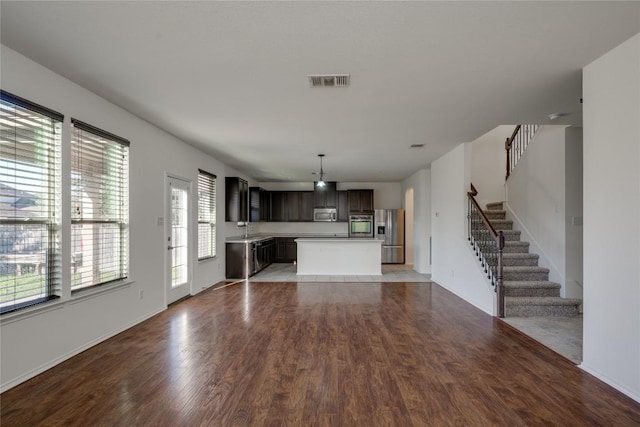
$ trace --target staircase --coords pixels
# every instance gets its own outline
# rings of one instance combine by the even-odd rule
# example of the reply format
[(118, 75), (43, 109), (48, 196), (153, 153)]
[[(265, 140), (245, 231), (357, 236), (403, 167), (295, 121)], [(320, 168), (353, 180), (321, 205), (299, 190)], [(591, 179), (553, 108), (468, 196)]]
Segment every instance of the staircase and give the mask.
[(505, 246), (503, 252), (503, 277), (505, 289), (505, 317), (559, 316), (571, 317), (579, 314), (578, 308), (582, 302), (578, 299), (560, 298), (560, 292), (561, 284), (549, 281), (549, 269), (538, 266), (538, 255), (529, 253), (529, 242), (521, 242), (520, 237), (520, 231), (513, 230), (513, 221), (505, 219), (506, 215), (502, 202), (488, 203), (484, 212), (496, 231), (502, 231), (505, 238)]

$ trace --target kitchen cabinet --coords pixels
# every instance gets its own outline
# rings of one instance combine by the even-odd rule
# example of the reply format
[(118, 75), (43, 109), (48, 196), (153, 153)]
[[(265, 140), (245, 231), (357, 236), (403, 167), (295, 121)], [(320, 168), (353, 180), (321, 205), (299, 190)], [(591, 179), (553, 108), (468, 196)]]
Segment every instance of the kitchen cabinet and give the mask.
[(348, 191), (337, 191), (337, 222), (348, 222), (349, 214), (348, 195)]
[(271, 201), (270, 214), (270, 221), (277, 222), (287, 221), (286, 201), (286, 192), (280, 191), (271, 191), (270, 194)]
[(291, 191), (286, 193), (285, 199), (286, 201), (287, 222), (301, 222), (301, 217), (300, 210), (302, 197), (299, 191)]
[(314, 182), (314, 208), (337, 208), (337, 182), (325, 182), (325, 187), (318, 187), (316, 182)]
[(238, 177), (225, 177), (225, 221), (230, 222), (247, 222), (248, 218), (248, 185), (247, 181)]
[(226, 265), (225, 276), (229, 279), (243, 279), (248, 277), (252, 274), (251, 271), (253, 267), (247, 258), (247, 243), (226, 243)]
[(314, 192), (308, 191), (302, 191), (300, 197), (300, 202), (299, 221), (304, 222), (313, 222), (314, 200)]
[(367, 190), (348, 190), (348, 197), (349, 213), (372, 213), (374, 209), (373, 196), (373, 190), (365, 189)]
[(274, 261), (275, 247), (275, 238), (270, 238), (261, 241), (258, 243), (257, 252), (258, 268), (256, 272), (261, 270), (265, 268), (269, 265)]
[(313, 192), (309, 191), (271, 191), (271, 212), (270, 221), (279, 222), (308, 222), (313, 221)]
[(276, 238), (261, 239), (263, 240), (250, 241), (226, 242), (226, 269), (225, 274), (227, 279), (245, 279), (257, 273), (275, 261), (276, 243)]
[(295, 241), (297, 237), (276, 237), (276, 254), (274, 262), (293, 262), (297, 260), (297, 244)]
[(271, 201), (269, 191), (258, 187), (249, 187), (249, 222), (262, 222), (269, 221)]

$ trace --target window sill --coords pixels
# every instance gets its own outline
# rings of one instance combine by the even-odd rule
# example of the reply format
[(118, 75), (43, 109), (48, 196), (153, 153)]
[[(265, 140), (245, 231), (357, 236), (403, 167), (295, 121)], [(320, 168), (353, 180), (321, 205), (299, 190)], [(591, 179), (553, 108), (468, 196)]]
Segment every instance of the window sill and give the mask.
[(201, 258), (198, 259), (198, 262), (204, 262), (212, 260), (217, 259), (217, 256), (215, 255), (213, 256), (212, 256)]
[(131, 286), (135, 281), (126, 279), (122, 281), (106, 284), (78, 290), (72, 293), (71, 297), (68, 301), (71, 305), (82, 301), (88, 299), (123, 288)]
[(76, 304), (91, 298), (131, 286), (135, 282), (132, 280), (125, 280), (127, 281), (118, 282), (96, 288), (92, 288), (78, 291), (67, 300), (57, 299), (28, 307), (12, 312), (4, 314), (0, 317), (0, 326), (52, 311), (61, 309), (68, 304)]
[(38, 315), (63, 308), (66, 302), (60, 299), (55, 299), (50, 301), (23, 308), (16, 311), (3, 314), (0, 318), (0, 326)]

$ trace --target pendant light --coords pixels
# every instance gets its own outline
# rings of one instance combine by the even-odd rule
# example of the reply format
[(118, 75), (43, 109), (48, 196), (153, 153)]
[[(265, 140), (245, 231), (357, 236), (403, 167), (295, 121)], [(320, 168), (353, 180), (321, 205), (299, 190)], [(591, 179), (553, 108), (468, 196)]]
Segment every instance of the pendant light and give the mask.
[(318, 154), (318, 156), (320, 159), (320, 180), (316, 183), (317, 187), (321, 187), (319, 188), (325, 187), (325, 182), (323, 179), (324, 172), (323, 171), (322, 160), (324, 156), (324, 154)]

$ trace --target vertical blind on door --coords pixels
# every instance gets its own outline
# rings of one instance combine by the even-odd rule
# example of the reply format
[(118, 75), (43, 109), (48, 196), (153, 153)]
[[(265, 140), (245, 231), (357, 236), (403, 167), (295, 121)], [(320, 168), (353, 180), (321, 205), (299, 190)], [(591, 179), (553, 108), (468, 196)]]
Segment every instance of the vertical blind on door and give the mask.
[(216, 254), (216, 176), (208, 172), (199, 169), (198, 182), (198, 260), (214, 257)]
[(71, 160), (71, 263), (71, 291), (125, 279), (128, 273), (128, 218), (129, 214), (128, 197), (128, 161), (129, 141), (75, 119), (72, 119)]
[(5, 313), (58, 297), (60, 293), (60, 248), (59, 244), (60, 200), (60, 155), (62, 114), (58, 113), (1, 90), (0, 95), (0, 312)]

